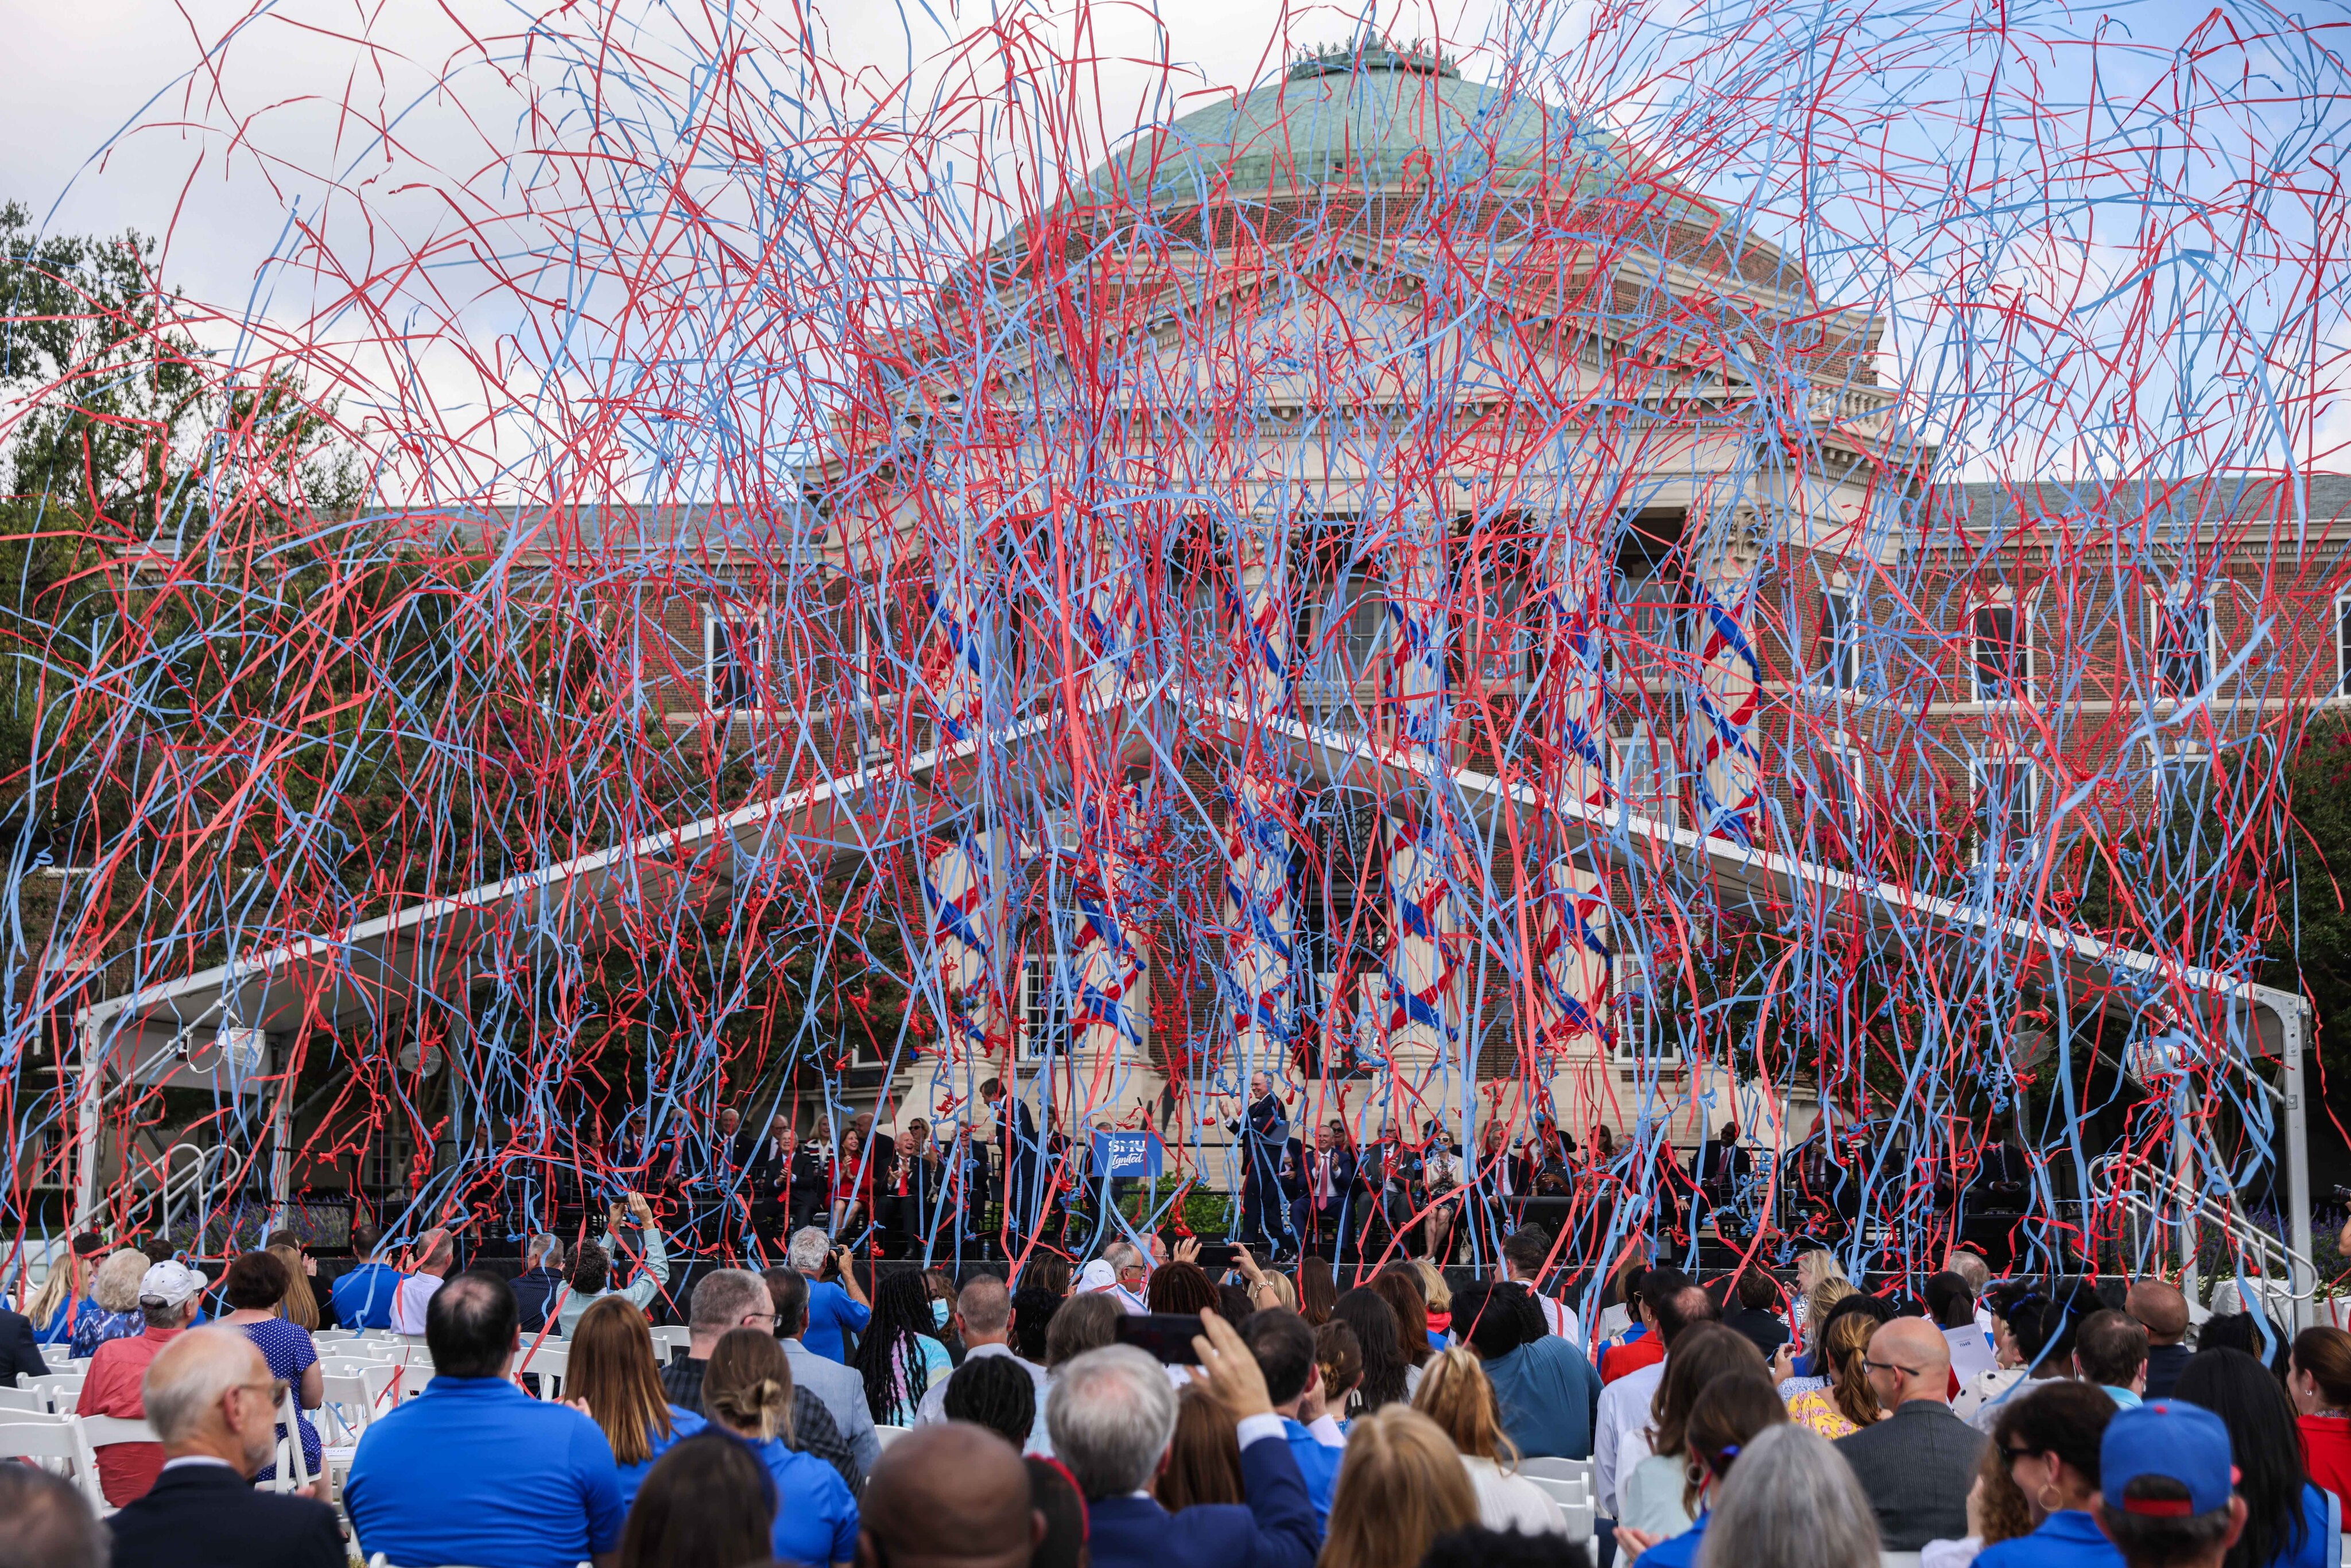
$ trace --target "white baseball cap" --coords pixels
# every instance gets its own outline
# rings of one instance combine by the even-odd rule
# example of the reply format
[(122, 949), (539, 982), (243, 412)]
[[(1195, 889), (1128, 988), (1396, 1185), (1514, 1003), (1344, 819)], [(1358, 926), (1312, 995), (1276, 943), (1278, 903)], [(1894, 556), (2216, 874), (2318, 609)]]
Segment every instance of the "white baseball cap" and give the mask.
[(143, 1304), (152, 1301), (160, 1306), (177, 1306), (205, 1290), (209, 1282), (205, 1275), (176, 1260), (168, 1259), (150, 1266), (141, 1277), (139, 1297)]

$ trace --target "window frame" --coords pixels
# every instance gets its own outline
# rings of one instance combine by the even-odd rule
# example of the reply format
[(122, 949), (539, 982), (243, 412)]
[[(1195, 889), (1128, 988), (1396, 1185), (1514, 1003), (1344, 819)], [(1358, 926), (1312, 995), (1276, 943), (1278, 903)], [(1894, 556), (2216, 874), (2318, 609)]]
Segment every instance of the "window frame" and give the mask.
[[(2035, 653), (2026, 601), (2014, 597), (1980, 596), (1970, 599), (1967, 613), (1968, 647), (1967, 652), (1970, 701), (1983, 706), (2018, 706), (2030, 702), (2035, 683)], [(2010, 618), (2010, 646), (2018, 653), (2021, 670), (2012, 679), (2015, 689), (2005, 695), (1989, 695), (1986, 690), (1984, 644), (1980, 618), (1986, 612), (2006, 611)]]
[[(1677, 829), (1682, 826), (1681, 779), (1670, 737), (1660, 733), (1658, 726), (1645, 723), (1637, 726), (1631, 734), (1614, 738), (1614, 777), (1611, 781), (1620, 811), (1626, 816), (1636, 816)], [(1636, 754), (1647, 758), (1646, 777), (1657, 785), (1654, 793), (1636, 796), (1630, 787), (1634, 775), (1634, 758)]]
[(2328, 695), (2330, 699), (2339, 701), (2351, 700), (2351, 639), (2346, 639), (2346, 633), (2351, 633), (2351, 591), (2337, 592), (2333, 599), (2335, 613), (2334, 637), (2336, 660), (2336, 681)]
[[(1993, 768), (2022, 769), (2026, 787), (2025, 804), (2030, 816), (2031, 831), (2022, 841), (2033, 847), (2032, 853), (2038, 855), (2042, 830), (2040, 769), (2033, 758), (2011, 751), (1972, 752), (1969, 758), (1971, 844), (1970, 864), (1981, 864), (1989, 841), (1987, 807), (1991, 793), (1986, 773)], [(2011, 866), (2024, 863), (2029, 857), (2015, 853), (2016, 839), (2012, 832), (2008, 839), (2010, 852), (1999, 863)], [(2012, 829), (2014, 807), (2007, 807)]]
[[(1837, 582), (1823, 588), (1818, 636), (1815, 640), (1816, 657), (1803, 669), (1802, 683), (1814, 690), (1844, 695), (1858, 695), (1862, 688), (1860, 630), (1861, 604), (1857, 589), (1849, 583)], [(1831, 605), (1842, 605), (1843, 621), (1833, 636)], [(1830, 673), (1831, 678), (1822, 679), (1823, 672)]]
[[(1061, 969), (1066, 978), (1070, 966), (1050, 947), (1041, 951), (1031, 950), (1021, 955), (1020, 1028), (1015, 1048), (1015, 1061), (1023, 1064), (1043, 1065), (1071, 1058), (1076, 1046), (1071, 1007), (1073, 988), (1066, 983), (1057, 986), (1050, 984), (1051, 972)], [(1057, 1012), (1061, 1044), (1057, 1051), (1040, 1044), (1040, 1030), (1049, 1035)], [(1038, 995), (1040, 977), (1048, 980), (1043, 1004)]]
[[(772, 634), (773, 609), (768, 606), (752, 605), (747, 615), (730, 614), (721, 601), (705, 599), (702, 603), (703, 649), (702, 696), (704, 712), (713, 715), (766, 715), (777, 712), (774, 680), (758, 678), (763, 673), (772, 677)], [(758, 628), (760, 658), (750, 668), (748, 700), (738, 704), (719, 701), (717, 646), (717, 630), (722, 624), (731, 627), (747, 624)]]
[[(2203, 646), (2200, 652), (2202, 679), (2194, 688), (2184, 691), (2173, 689), (2167, 671), (2172, 658), (2166, 645), (2165, 618), (2187, 607), (2187, 598), (2164, 592), (2148, 599), (2147, 645), (2150, 656), (2154, 703), (2166, 706), (2191, 703), (2218, 686), (2220, 659), (2217, 585), (2207, 585), (2201, 591), (2199, 604), (2203, 621)], [(2337, 629), (2338, 660), (2341, 656), (2341, 631), (2339, 618)]]

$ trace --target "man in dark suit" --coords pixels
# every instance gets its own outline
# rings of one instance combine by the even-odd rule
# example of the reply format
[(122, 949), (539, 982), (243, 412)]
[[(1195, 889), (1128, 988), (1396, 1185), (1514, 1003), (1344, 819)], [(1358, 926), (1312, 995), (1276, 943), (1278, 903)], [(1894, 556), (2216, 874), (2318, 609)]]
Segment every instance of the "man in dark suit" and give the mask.
[(1041, 1155), (1035, 1121), (1027, 1103), (1008, 1096), (1000, 1079), (991, 1077), (980, 1086), (981, 1098), (996, 1116), (994, 1164), (998, 1174), (1004, 1222), (1016, 1250), (1019, 1243), (1038, 1222), (1036, 1174), (1040, 1167)]
[(955, 1145), (949, 1155), (950, 1203), (960, 1201), (962, 1222), (967, 1241), (974, 1244), (995, 1234), (987, 1218), (993, 1185), (987, 1145), (975, 1138), (968, 1122), (957, 1125)]
[(142, 1384), (145, 1406), (166, 1458), (154, 1487), (111, 1517), (114, 1568), (342, 1568), (347, 1555), (333, 1510), (306, 1498), (254, 1490), (249, 1478), (275, 1457), (276, 1433), (271, 1370), (252, 1341), (234, 1329), (206, 1328), (183, 1333), (156, 1356)]
[(31, 1321), (20, 1313), (0, 1307), (0, 1387), (16, 1388), (18, 1375), (36, 1377), (50, 1375), (34, 1336)]
[(1334, 1258), (1338, 1257), (1355, 1176), (1355, 1162), (1353, 1151), (1343, 1145), (1337, 1129), (1327, 1124), (1315, 1129), (1315, 1146), (1311, 1152), (1294, 1156), (1300, 1167), (1291, 1213), (1292, 1228), (1302, 1249)]
[(1167, 1462), (1176, 1418), (1176, 1397), (1164, 1367), (1133, 1346), (1112, 1344), (1063, 1364), (1047, 1404), (1047, 1424), (1055, 1454), (1088, 1499), (1093, 1568), (1310, 1568), (1319, 1549), (1321, 1533), (1304, 1480), (1271, 1403), (1262, 1372), (1236, 1330), (1214, 1313), (1206, 1315), (1198, 1345), (1210, 1392), (1237, 1419), (1246, 1504), (1196, 1505), (1170, 1514), (1147, 1490)]
[(511, 1283), (520, 1312), (520, 1331), (532, 1337), (541, 1333), (559, 1301), (564, 1284), (562, 1274), (563, 1256), (559, 1239), (549, 1233), (531, 1235), (523, 1251), (524, 1269)]
[(1374, 1256), (1386, 1249), (1391, 1239), (1396, 1240), (1399, 1251), (1409, 1252), (1409, 1244), (1403, 1233), (1414, 1229), (1411, 1191), (1420, 1179), (1421, 1163), (1416, 1154), (1402, 1142), (1394, 1124), (1384, 1125), (1380, 1140), (1360, 1159), (1358, 1175), (1369, 1198), (1372, 1224), (1364, 1244), (1365, 1256)]
[(1968, 1533), (1966, 1501), (1987, 1437), (1951, 1412), (1949, 1404), (1949, 1347), (1941, 1332), (1921, 1317), (1897, 1317), (1877, 1327), (1864, 1354), (1865, 1375), (1881, 1407), (1892, 1412), (1886, 1418), (1835, 1441), (1870, 1499), (1887, 1552), (1916, 1552), (1932, 1539), (1960, 1539)]
[(1290, 1234), (1289, 1210), (1280, 1170), (1290, 1139), (1289, 1124), (1268, 1074), (1260, 1071), (1250, 1077), (1250, 1100), (1243, 1114), (1228, 1119), (1228, 1128), (1239, 1136), (1243, 1164), (1242, 1233), (1247, 1246), (1263, 1249), (1270, 1260), (1285, 1259), (1296, 1250)]

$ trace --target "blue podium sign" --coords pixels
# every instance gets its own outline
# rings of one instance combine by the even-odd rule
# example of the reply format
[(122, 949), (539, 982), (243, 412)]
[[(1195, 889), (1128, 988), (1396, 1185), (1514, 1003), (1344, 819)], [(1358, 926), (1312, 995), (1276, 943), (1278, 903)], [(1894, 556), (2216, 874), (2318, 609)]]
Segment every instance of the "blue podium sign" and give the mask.
[(1092, 1154), (1095, 1179), (1137, 1177), (1158, 1178), (1163, 1172), (1164, 1146), (1159, 1135), (1148, 1131), (1103, 1131), (1095, 1133)]

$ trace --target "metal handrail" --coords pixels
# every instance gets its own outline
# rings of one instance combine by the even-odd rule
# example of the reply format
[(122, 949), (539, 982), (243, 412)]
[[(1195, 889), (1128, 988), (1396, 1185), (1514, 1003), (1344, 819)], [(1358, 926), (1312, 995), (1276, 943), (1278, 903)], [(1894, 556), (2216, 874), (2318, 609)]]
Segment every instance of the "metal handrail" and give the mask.
[[(165, 1235), (177, 1234), (175, 1221), (183, 1203), (195, 1197), (195, 1218), (200, 1222), (212, 1207), (216, 1164), (226, 1150), (225, 1145), (205, 1146), (182, 1141), (166, 1149), (160, 1163), (163, 1175), (156, 1194), (159, 1209), (159, 1233)], [(183, 1149), (195, 1155), (193, 1162), (174, 1172), (172, 1161)]]
[[(2263, 1281), (2283, 1276), (2289, 1300), (2307, 1301), (2315, 1295), (2316, 1270), (2312, 1260), (2297, 1253), (2281, 1239), (2243, 1218), (2232, 1206), (2218, 1201), (2212, 1194), (2184, 1180), (2178, 1174), (2112, 1153), (2090, 1163), (2093, 1189), (2103, 1186), (2112, 1201), (2118, 1201), (2144, 1221), (2160, 1225), (2177, 1224), (2182, 1208), (2214, 1227), (2243, 1254), (2252, 1253), (2261, 1261)], [(2158, 1191), (2153, 1197), (2141, 1190), (2141, 1183)], [(2311, 1281), (2307, 1287), (2297, 1288), (2297, 1280)]]

